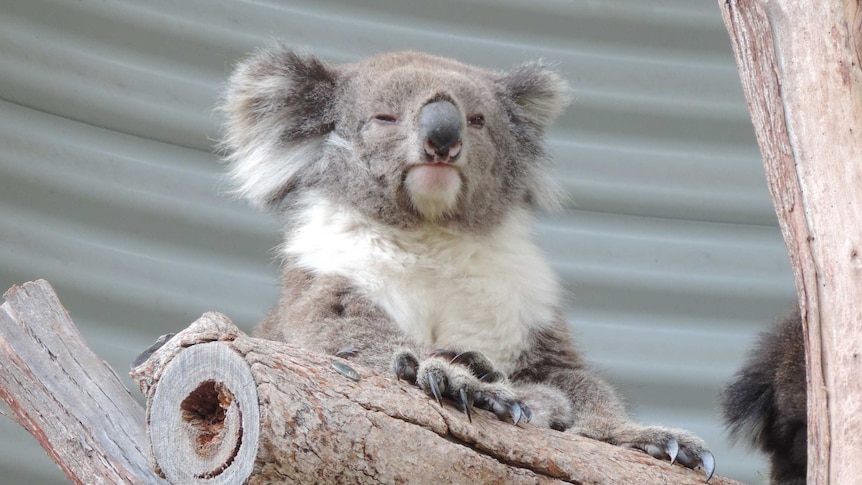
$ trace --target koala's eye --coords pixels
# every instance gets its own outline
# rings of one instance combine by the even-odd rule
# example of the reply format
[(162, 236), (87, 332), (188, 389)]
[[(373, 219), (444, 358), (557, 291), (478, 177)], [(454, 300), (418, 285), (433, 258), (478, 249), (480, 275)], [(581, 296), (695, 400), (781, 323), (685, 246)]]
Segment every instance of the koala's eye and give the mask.
[(373, 116), (374, 121), (383, 124), (392, 124), (397, 122), (398, 120), (395, 115), (382, 113), (383, 114), (377, 114)]
[(485, 120), (484, 115), (480, 114), (473, 114), (468, 116), (467, 120), (468, 126), (477, 129), (482, 129), (485, 125)]

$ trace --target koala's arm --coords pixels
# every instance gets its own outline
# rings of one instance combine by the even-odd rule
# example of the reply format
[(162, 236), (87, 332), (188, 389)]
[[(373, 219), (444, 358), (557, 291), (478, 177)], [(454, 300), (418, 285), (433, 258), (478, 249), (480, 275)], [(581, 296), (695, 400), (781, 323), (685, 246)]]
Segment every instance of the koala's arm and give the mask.
[(723, 414), (732, 438), (741, 440), (760, 449), (769, 455), (771, 465), (770, 480), (771, 485), (802, 485), (806, 482), (807, 462), (807, 392), (803, 330), (800, 312), (796, 311), (779, 325), (761, 337), (745, 365), (737, 374), (734, 382), (727, 386), (722, 395)]
[(584, 363), (575, 349), (566, 324), (560, 319), (555, 325), (533, 334), (531, 350), (523, 354), (511, 378), (517, 393), (531, 409), (536, 409), (536, 421), (549, 427), (564, 430), (616, 445), (641, 449), (658, 458), (675, 460), (691, 468), (702, 466), (707, 476), (711, 476), (714, 469), (714, 460), (705, 443), (693, 434), (679, 429), (642, 425), (631, 420), (619, 395), (610, 384)]
[(642, 425), (631, 421), (616, 390), (584, 363), (575, 349), (566, 325), (560, 318), (551, 326), (531, 334), (529, 347), (514, 364), (514, 371), (505, 376), (494, 370), (489, 362), (476, 353), (459, 351), (450, 355), (417, 344), (405, 335), (385, 312), (356, 291), (346, 278), (331, 275), (319, 276), (287, 264), (284, 273), (284, 291), (278, 305), (254, 331), (256, 336), (289, 342), (307, 349), (332, 355), (341, 353), (351, 360), (385, 374), (391, 374), (399, 356), (412, 355), (416, 366), (417, 384), (439, 400), (442, 396), (451, 399), (466, 412), (474, 405), (493, 411), (502, 419), (517, 423), (523, 415), (537, 425), (572, 432), (616, 445), (638, 448), (658, 458), (671, 459), (693, 468), (701, 464), (709, 477), (715, 463), (704, 442), (684, 430)]
[(357, 292), (346, 278), (332, 275), (318, 276), (291, 265), (286, 265), (283, 272), (283, 291), (279, 302), (270, 313), (253, 331), (253, 336), (287, 342), (314, 351), (331, 355), (340, 354), (359, 364), (383, 373), (391, 373), (394, 349), (405, 348), (418, 352), (426, 352), (405, 335), (385, 313)]

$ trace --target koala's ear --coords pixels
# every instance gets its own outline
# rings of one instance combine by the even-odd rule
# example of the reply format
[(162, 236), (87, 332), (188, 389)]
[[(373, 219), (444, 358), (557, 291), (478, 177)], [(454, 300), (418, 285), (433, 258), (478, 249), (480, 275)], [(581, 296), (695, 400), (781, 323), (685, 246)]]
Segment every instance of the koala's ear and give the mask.
[(334, 129), (335, 121), (334, 101), (337, 82), (337, 71), (311, 55), (298, 54), (279, 43), (260, 50), (238, 64), (228, 83), (228, 87), (220, 108), (225, 115), (224, 136), (220, 146), (231, 165), (230, 175), (236, 186), (235, 192), (246, 197), (259, 206), (276, 206), (296, 184), (298, 173), (310, 165), (322, 163), (325, 136)]
[(564, 110), (570, 102), (569, 85), (550, 65), (540, 62), (532, 62), (515, 68), (508, 72), (498, 75), (496, 81), (504, 96), (511, 100), (522, 112), (512, 114), (525, 116), (526, 120), (543, 129), (552, 123)]

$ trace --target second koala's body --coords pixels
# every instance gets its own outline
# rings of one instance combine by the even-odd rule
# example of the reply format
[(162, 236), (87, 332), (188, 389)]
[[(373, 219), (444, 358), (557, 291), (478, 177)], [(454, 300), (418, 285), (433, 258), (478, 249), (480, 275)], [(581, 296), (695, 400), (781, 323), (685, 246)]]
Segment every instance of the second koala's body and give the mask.
[(556, 203), (543, 146), (545, 129), (567, 105), (567, 86), (555, 72), (540, 64), (528, 64), (505, 73), (492, 72), (445, 58), (411, 52), (380, 55), (352, 64), (330, 65), (275, 45), (242, 62), (233, 76), (223, 108), (228, 117), (225, 145), (238, 191), (259, 205), (274, 209), (285, 217), (285, 240), (279, 251), (283, 261), (283, 292), (280, 302), (255, 332), (260, 336), (287, 341), (316, 351), (338, 355), (418, 384), (430, 395), (449, 398), (468, 412), (474, 406), (491, 410), (501, 418), (516, 423), (522, 420), (641, 450), (713, 473), (714, 461), (702, 440), (684, 431), (632, 423), (615, 391), (580, 360), (563, 319), (557, 279), (530, 237), (532, 207)]
[(722, 403), (724, 417), (733, 438), (742, 440), (768, 454), (770, 459), (770, 485), (802, 485), (806, 484), (807, 462), (807, 392), (804, 338), (801, 314), (798, 310), (761, 337), (744, 366), (723, 392)]

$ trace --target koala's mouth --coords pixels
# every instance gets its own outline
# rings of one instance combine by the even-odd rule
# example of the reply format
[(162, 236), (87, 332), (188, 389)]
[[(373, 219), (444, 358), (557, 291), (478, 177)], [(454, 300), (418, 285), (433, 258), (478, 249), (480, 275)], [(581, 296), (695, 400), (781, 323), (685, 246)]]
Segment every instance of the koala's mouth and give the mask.
[(448, 146), (437, 147), (431, 141), (426, 139), (424, 143), (424, 150), (428, 161), (432, 163), (452, 163), (457, 159), (461, 152), (462, 144), (461, 139)]
[(463, 185), (459, 167), (450, 162), (432, 161), (420, 163), (409, 168), (405, 178), (405, 187), (414, 208), (418, 210), (422, 215), (429, 219), (437, 219), (452, 211), (455, 207)]
[(407, 173), (420, 167), (426, 167), (441, 170), (450, 169), (460, 174), (460, 173), (463, 168), (463, 164), (457, 154), (455, 155), (446, 157), (434, 156), (425, 156), (409, 164), (405, 167)]
[(458, 170), (460, 167), (450, 161), (439, 161), (435, 160), (431, 161), (422, 162), (416, 166), (422, 166), (438, 168), (442, 169), (447, 168), (455, 170)]
[[(409, 168), (408, 175), (413, 174), (413, 177), (427, 178), (431, 180), (449, 180), (451, 184), (455, 178), (460, 179), (460, 166), (450, 162), (444, 162), (436, 161), (428, 161), (417, 164)], [(441, 183), (432, 183), (431, 186), (437, 186)], [(449, 185), (441, 182), (443, 186)]]

